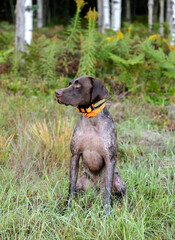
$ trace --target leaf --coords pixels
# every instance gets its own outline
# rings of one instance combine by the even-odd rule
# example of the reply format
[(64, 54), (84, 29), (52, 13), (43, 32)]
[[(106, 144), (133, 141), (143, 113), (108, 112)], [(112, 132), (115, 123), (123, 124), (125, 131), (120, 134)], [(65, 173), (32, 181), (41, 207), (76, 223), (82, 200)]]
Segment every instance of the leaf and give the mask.
[(171, 51), (168, 56), (170, 61), (174, 64), (175, 64), (175, 51)]
[(166, 72), (168, 71), (163, 71), (163, 74), (167, 77), (175, 79), (175, 70), (171, 71)]
[(134, 57), (129, 59), (130, 60), (126, 60), (116, 55), (111, 53), (110, 56), (110, 57), (114, 62), (115, 63), (120, 63), (126, 66), (127, 67), (131, 66), (129, 65), (133, 66), (139, 64), (143, 64), (144, 62), (144, 53), (139, 54), (141, 55), (135, 56)]
[(14, 50), (14, 48), (11, 48), (7, 50), (1, 50), (0, 53), (0, 63), (2, 63), (6, 62), (9, 56)]

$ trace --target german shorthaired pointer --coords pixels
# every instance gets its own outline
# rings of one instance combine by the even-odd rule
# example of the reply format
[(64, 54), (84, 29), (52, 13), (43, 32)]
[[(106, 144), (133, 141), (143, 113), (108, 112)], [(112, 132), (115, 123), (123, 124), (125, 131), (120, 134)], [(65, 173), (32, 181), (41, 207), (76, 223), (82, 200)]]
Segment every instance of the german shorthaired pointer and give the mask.
[[(122, 197), (125, 194), (126, 186), (118, 172), (116, 163), (117, 153), (116, 134), (116, 130), (109, 112), (105, 107), (104, 98), (109, 94), (104, 84), (98, 79), (88, 76), (82, 76), (73, 80), (69, 83), (69, 87), (58, 90), (55, 91), (57, 102), (61, 104), (76, 106), (78, 111), (82, 113), (74, 131), (71, 143), (71, 151), (72, 155), (70, 165), (70, 183), (69, 192), (70, 196), (69, 203), (71, 207), (71, 199), (75, 197), (75, 193), (82, 190), (84, 191), (89, 187), (95, 187), (98, 189), (105, 190), (105, 198), (104, 202), (105, 210), (109, 212), (111, 201), (111, 197), (112, 193)], [(79, 162), (81, 156), (84, 167), (84, 171), (78, 180)]]

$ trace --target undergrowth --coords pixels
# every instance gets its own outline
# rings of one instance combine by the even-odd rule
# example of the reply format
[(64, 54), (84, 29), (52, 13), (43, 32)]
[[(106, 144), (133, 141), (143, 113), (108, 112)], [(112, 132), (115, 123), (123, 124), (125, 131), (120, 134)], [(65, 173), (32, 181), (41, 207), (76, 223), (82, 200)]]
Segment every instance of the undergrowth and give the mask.
[[(0, 63), (1, 85), (9, 91), (20, 92), (25, 95), (49, 94), (49, 89), (54, 89), (59, 85), (60, 79), (64, 78), (67, 82), (76, 76), (85, 75), (90, 75), (105, 79), (105, 83), (108, 85), (108, 89), (112, 92), (119, 83), (124, 83), (124, 90), (132, 89), (132, 94), (140, 92), (144, 95), (146, 100), (151, 103), (159, 105), (162, 104), (168, 104), (174, 102), (174, 96), (175, 92), (174, 88), (175, 78), (174, 70), (175, 66), (175, 49), (170, 45), (168, 36), (162, 37), (157, 34), (147, 37), (147, 29), (143, 24), (123, 25), (122, 31), (113, 32), (109, 29), (105, 34), (101, 34), (97, 31), (96, 26), (97, 13), (95, 9), (89, 10), (86, 16), (86, 20), (81, 19), (80, 14), (86, 2), (76, 0), (77, 10), (74, 18), (64, 32), (52, 30), (48, 33), (49, 29), (34, 32), (31, 46), (27, 46), (26, 53), (17, 54), (13, 45), (14, 31), (4, 27), (0, 31)], [(25, 82), (30, 85), (30, 94), (24, 86)], [(86, 28), (85, 21), (88, 23)], [(137, 88), (138, 84), (141, 87)]]

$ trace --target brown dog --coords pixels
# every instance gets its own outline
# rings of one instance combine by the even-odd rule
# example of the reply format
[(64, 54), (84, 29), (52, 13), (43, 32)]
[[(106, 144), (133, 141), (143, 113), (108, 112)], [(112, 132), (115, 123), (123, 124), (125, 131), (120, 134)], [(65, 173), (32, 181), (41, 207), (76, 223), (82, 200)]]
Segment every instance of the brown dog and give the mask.
[[(75, 192), (82, 190), (84, 191), (91, 186), (98, 186), (99, 189), (105, 189), (105, 198), (104, 202), (105, 208), (108, 212), (111, 201), (111, 192), (121, 196), (125, 194), (126, 186), (118, 172), (116, 162), (117, 153), (116, 134), (116, 130), (111, 117), (105, 106), (104, 99), (108, 94), (108, 92), (104, 84), (98, 79), (88, 76), (83, 76), (70, 81), (69, 87), (55, 91), (56, 98), (58, 103), (68, 105), (77, 106), (77, 110), (83, 113), (79, 120), (74, 131), (71, 143), (71, 152), (72, 154), (70, 166), (70, 189), (69, 187), (70, 199), (75, 197)], [(80, 156), (82, 159), (84, 167), (84, 171), (78, 180), (79, 162)]]

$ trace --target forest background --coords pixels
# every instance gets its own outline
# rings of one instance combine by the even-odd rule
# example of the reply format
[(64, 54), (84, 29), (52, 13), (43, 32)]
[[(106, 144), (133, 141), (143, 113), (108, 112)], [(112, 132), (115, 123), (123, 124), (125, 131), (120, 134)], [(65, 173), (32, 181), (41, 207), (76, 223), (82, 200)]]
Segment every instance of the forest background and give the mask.
[[(34, 1), (30, 9), (33, 15), (32, 20), (33, 25), (31, 42), (27, 45), (24, 40), (22, 52), (15, 39), (18, 11), (15, 0), (9, 1), (5, 0), (0, 2), (0, 143), (0, 239), (140, 239), (175, 239), (175, 233), (175, 181), (175, 135), (175, 50), (173, 37), (173, 17), (174, 1), (131, 1), (121, 1), (118, 19), (122, 20), (118, 29), (113, 30), (112, 17), (112, 1), (103, 1), (108, 3), (108, 24), (101, 28), (99, 24), (99, 15), (105, 14), (104, 8), (97, 12), (99, 1), (64, 1), (46, 0), (42, 2), (43, 10), (43, 17), (42, 26), (38, 27), (38, 15), (39, 1)], [(87, 193), (78, 195), (71, 212), (67, 207), (67, 201), (69, 181), (70, 139), (79, 114), (73, 107), (65, 107), (55, 102), (54, 90), (68, 86), (69, 80), (82, 75), (89, 75), (100, 78), (104, 83), (111, 95), (122, 86), (122, 90), (107, 104), (115, 123), (118, 133), (118, 166), (122, 176), (127, 185), (127, 193), (123, 200), (113, 199), (113, 206), (110, 218), (105, 218), (103, 208), (103, 196), (90, 189)], [(171, 22), (167, 16), (167, 10), (168, 2), (172, 4), (170, 14)], [(164, 2), (163, 21), (161, 5)]]

